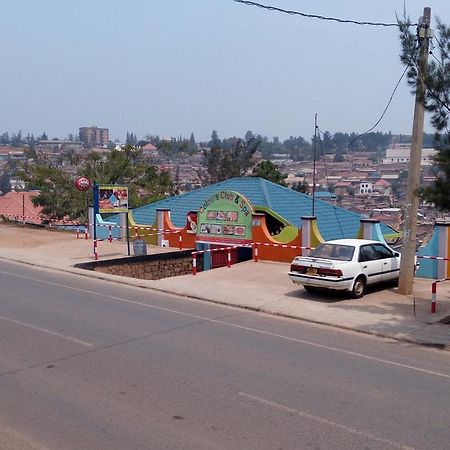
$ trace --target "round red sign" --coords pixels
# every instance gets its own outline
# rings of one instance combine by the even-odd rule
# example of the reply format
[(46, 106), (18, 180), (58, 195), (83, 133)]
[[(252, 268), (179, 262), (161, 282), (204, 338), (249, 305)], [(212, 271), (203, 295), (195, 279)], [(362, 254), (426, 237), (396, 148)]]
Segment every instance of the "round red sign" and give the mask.
[(80, 177), (77, 177), (74, 184), (75, 184), (76, 189), (77, 189), (80, 191), (88, 191), (91, 186), (91, 182), (88, 178), (83, 176), (78, 176)]

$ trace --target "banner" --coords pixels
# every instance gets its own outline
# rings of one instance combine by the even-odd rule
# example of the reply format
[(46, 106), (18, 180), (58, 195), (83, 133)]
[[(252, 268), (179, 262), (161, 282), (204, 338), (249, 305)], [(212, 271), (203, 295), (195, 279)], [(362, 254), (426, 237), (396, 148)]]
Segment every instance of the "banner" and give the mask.
[(128, 186), (108, 185), (98, 185), (99, 205), (99, 213), (113, 213), (128, 212)]
[(221, 191), (214, 194), (202, 204), (198, 211), (197, 230), (196, 242), (230, 245), (237, 245), (250, 244), (252, 241), (252, 220), (253, 208), (247, 199), (242, 195), (233, 191)]

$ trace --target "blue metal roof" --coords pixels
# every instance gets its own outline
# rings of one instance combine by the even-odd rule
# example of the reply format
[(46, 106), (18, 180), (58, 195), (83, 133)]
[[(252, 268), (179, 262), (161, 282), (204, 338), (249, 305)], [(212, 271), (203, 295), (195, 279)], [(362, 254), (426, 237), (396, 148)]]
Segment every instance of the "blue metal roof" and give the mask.
[[(171, 220), (175, 226), (182, 227), (186, 225), (186, 213), (190, 210), (198, 210), (202, 203), (214, 193), (223, 190), (237, 191), (246, 197), (253, 206), (264, 206), (271, 209), (295, 226), (301, 227), (301, 216), (310, 216), (312, 212), (312, 198), (309, 196), (257, 177), (242, 177), (230, 179), (176, 196), (134, 209), (133, 216), (137, 223), (146, 224), (154, 224), (157, 208), (166, 208), (171, 210)], [(320, 231), (325, 240), (356, 237), (360, 224), (360, 215), (315, 198), (315, 213)], [(383, 234), (393, 234), (393, 229), (384, 224), (380, 224)]]

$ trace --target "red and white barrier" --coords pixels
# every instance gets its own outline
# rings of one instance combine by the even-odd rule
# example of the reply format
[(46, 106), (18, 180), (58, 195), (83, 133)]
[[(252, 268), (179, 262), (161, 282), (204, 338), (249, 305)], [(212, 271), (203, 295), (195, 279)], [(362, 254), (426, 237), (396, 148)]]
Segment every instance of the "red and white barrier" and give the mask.
[(253, 244), (260, 246), (267, 246), (284, 248), (295, 249), (300, 249), (311, 250), (315, 248), (313, 247), (307, 247), (295, 245), (279, 244), (272, 243), (268, 243), (254, 242)]
[(193, 267), (192, 271), (193, 275), (196, 275), (197, 273), (197, 253), (195, 252), (192, 253), (193, 261)]
[(450, 258), (443, 257), (439, 256), (425, 256), (417, 255), (418, 260), (419, 258), (421, 259), (438, 260), (449, 261), (450, 259)]
[(431, 298), (431, 313), (436, 313), (437, 307), (437, 284), (442, 282), (449, 281), (450, 279), (450, 278), (446, 278), (444, 279), (434, 280), (431, 286), (432, 291)]

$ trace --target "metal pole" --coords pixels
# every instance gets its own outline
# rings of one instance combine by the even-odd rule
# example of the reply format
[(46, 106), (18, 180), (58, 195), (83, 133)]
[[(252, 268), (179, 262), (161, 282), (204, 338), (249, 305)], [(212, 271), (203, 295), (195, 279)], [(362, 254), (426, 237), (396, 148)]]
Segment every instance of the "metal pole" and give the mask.
[(129, 227), (129, 221), (128, 212), (124, 214), (126, 214), (126, 232), (127, 248), (128, 256), (130, 256), (130, 244)]
[(418, 29), (420, 48), (416, 86), (416, 94), (409, 168), (408, 174), (407, 195), (403, 230), (402, 253), (400, 268), (398, 293), (405, 295), (413, 293), (414, 271), (416, 246), (417, 224), (417, 216), (419, 205), (419, 199), (417, 193), (420, 183), (421, 158), (423, 143), (424, 113), (424, 105), (426, 90), (425, 79), (427, 71), (427, 65), (429, 46), (431, 8), (425, 6), (423, 16), (419, 21), (419, 25)]
[(431, 309), (431, 313), (436, 313), (436, 306), (437, 288), (436, 290), (437, 285), (437, 281), (434, 281), (432, 284), (432, 296)]
[(98, 185), (94, 181), (93, 188), (93, 228), (94, 250), (94, 257), (96, 261), (98, 259), (97, 244), (97, 227), (96, 216), (99, 211), (99, 192)]
[(312, 216), (316, 215), (315, 214), (315, 194), (316, 174), (316, 146), (317, 126), (317, 112), (315, 115), (314, 140), (313, 147), (313, 177), (312, 198)]

